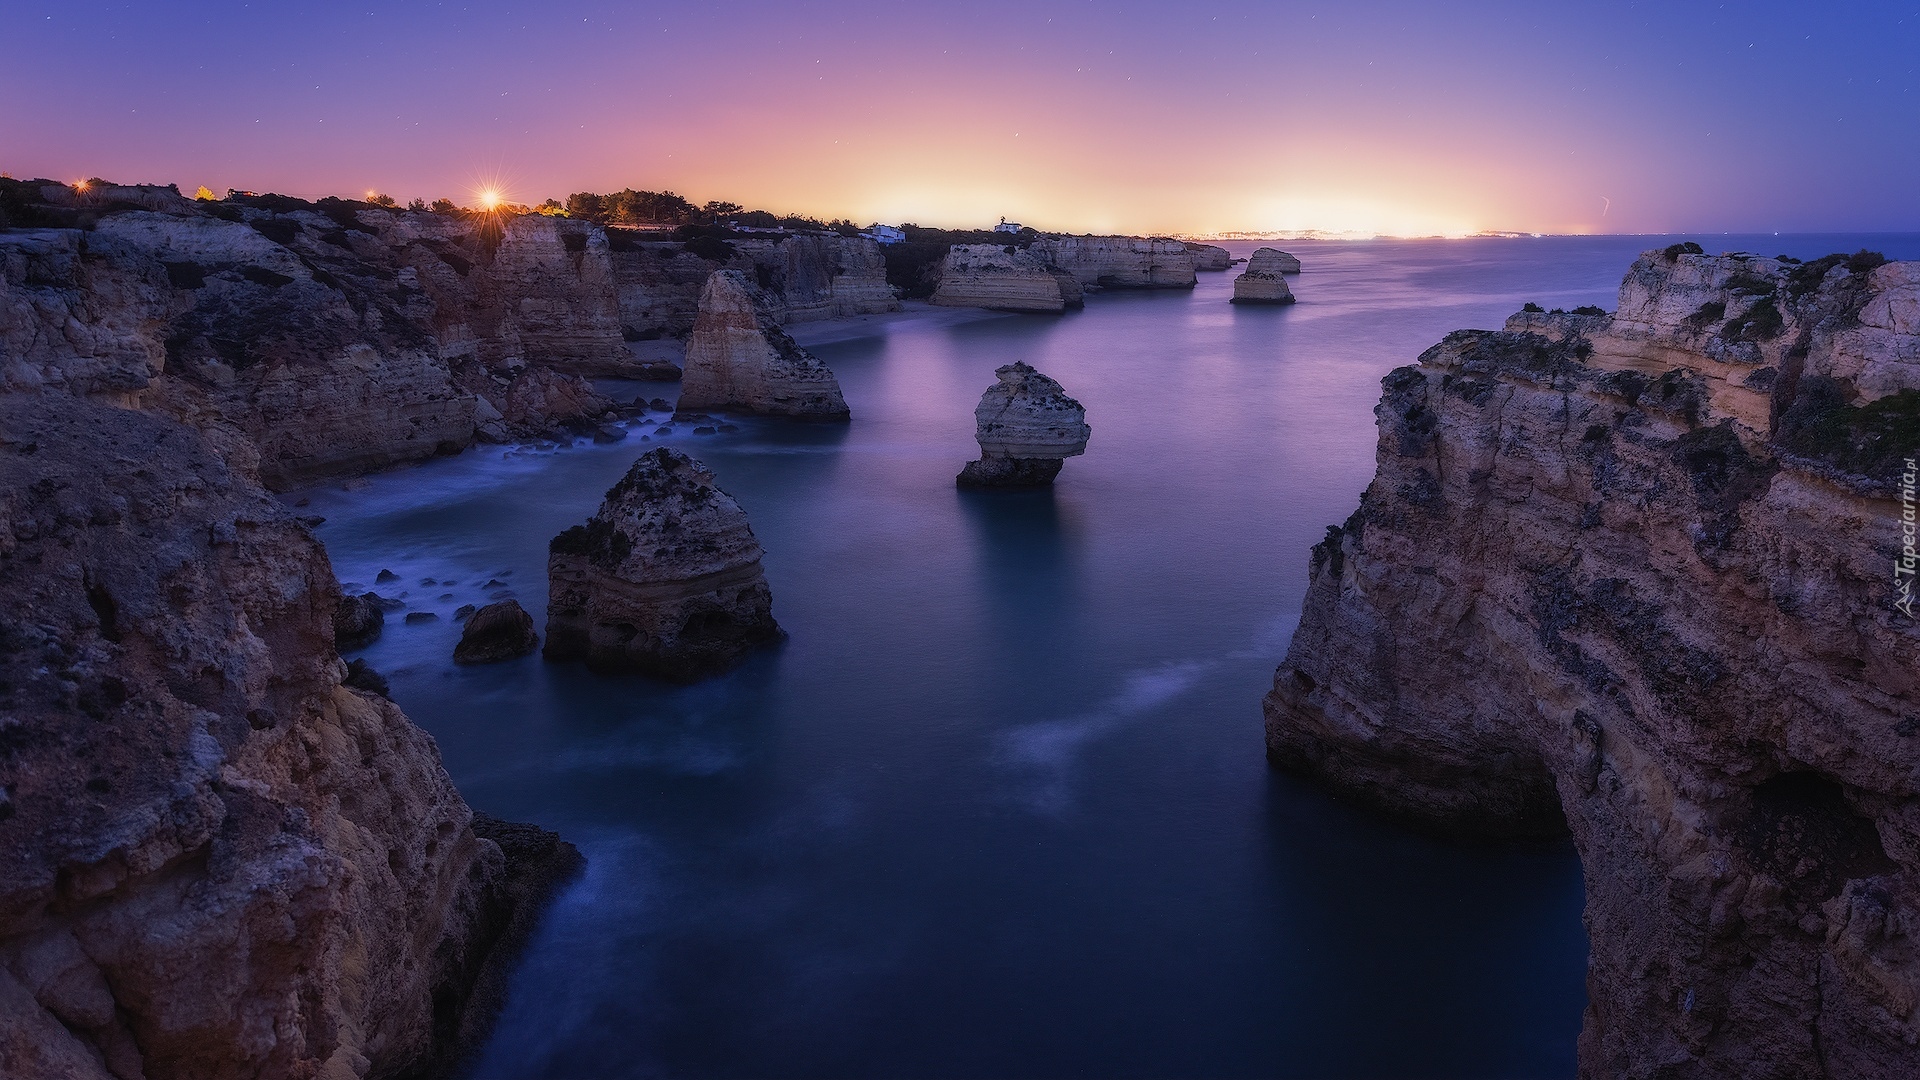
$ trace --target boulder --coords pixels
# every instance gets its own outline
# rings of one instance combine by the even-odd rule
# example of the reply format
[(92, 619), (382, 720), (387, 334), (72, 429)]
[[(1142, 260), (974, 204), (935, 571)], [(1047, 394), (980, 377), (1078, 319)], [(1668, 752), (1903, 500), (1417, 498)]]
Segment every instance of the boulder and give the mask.
[(538, 646), (539, 640), (532, 617), (517, 601), (508, 599), (479, 608), (466, 620), (463, 632), (453, 656), (457, 664), (483, 664), (500, 662), (531, 654)]
[(384, 612), (378, 596), (370, 591), (354, 596), (343, 596), (335, 609), (333, 620), (335, 644), (341, 651), (362, 648), (379, 638), (384, 625)]
[(797, 345), (770, 314), (762, 297), (738, 270), (713, 271), (701, 293), (700, 308), (686, 351), (679, 410), (733, 411), (824, 420), (847, 420), (850, 414), (832, 369)]
[[(1281, 305), (1295, 303), (1295, 298), (1282, 275), (1287, 272), (1298, 273), (1299, 262), (1288, 254), (1269, 248), (1261, 248), (1256, 251), (1249, 261), (1247, 270), (1235, 280), (1231, 303)], [(1284, 269), (1290, 264), (1291, 270)]]
[(761, 567), (762, 550), (743, 511), (701, 463), (672, 448), (660, 447), (640, 456), (587, 523), (567, 530), (550, 542), (546, 657), (551, 660), (580, 659), (597, 672), (635, 671), (676, 681), (692, 681), (735, 665), (750, 650), (782, 636), (771, 614), (771, 595)]
[(1091, 431), (1084, 419), (1084, 408), (1055, 381), (1021, 361), (995, 370), (999, 381), (985, 392), (976, 410), (976, 437), (982, 452), (981, 460), (970, 462), (956, 479), (961, 486), (998, 487), (1029, 487), (1050, 485), (1061, 469), (1064, 458), (1083, 454)]

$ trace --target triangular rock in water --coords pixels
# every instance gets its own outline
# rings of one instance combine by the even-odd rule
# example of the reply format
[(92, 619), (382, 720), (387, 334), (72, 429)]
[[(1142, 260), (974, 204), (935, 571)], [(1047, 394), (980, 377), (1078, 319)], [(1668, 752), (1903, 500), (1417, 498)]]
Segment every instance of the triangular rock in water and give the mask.
[(1064, 458), (1083, 454), (1090, 435), (1083, 407), (1056, 382), (1023, 362), (997, 368), (998, 382), (984, 393), (976, 411), (976, 437), (982, 452), (981, 460), (968, 463), (956, 480), (962, 486), (999, 487), (1029, 487), (1050, 485), (1061, 469)]
[(595, 672), (635, 671), (678, 681), (692, 681), (735, 665), (750, 649), (782, 636), (771, 614), (771, 595), (761, 567), (762, 550), (740, 505), (713, 483), (713, 475), (699, 462), (672, 448), (662, 447), (641, 455), (588, 522), (563, 532), (550, 543), (547, 637), (544, 654), (550, 660), (583, 659)]
[(1229, 302), (1237, 304), (1265, 304), (1280, 305), (1294, 303), (1296, 299), (1284, 279), (1283, 273), (1300, 273), (1300, 263), (1293, 255), (1271, 248), (1260, 248), (1255, 251), (1248, 263), (1248, 269), (1234, 282), (1234, 295)]
[(731, 269), (712, 272), (702, 290), (695, 326), (686, 349), (679, 410), (731, 411), (830, 420), (847, 420), (850, 412), (831, 368), (797, 345), (769, 314), (768, 308), (742, 273)]

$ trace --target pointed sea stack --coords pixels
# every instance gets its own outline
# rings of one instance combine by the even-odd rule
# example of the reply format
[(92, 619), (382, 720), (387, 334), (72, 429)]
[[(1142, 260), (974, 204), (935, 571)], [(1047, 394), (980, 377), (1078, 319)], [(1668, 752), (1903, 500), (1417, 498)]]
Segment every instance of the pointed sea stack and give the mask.
[(833, 372), (825, 364), (797, 345), (771, 315), (767, 305), (739, 270), (717, 270), (710, 275), (702, 291), (694, 329), (686, 350), (679, 409), (741, 412), (825, 420), (848, 420), (850, 414)]
[(782, 636), (771, 614), (771, 595), (761, 567), (762, 550), (740, 505), (713, 483), (713, 476), (699, 461), (663, 446), (640, 457), (625, 476), (609, 490), (598, 512), (585, 524), (560, 533), (550, 544), (546, 659), (582, 659), (596, 672), (634, 671), (676, 681), (693, 681), (735, 665), (750, 649)]
[(1249, 261), (1248, 268), (1235, 282), (1231, 303), (1279, 305), (1295, 303), (1295, 299), (1282, 274), (1300, 272), (1300, 263), (1293, 255), (1271, 248), (1260, 248), (1255, 251)]
[(997, 368), (998, 382), (984, 393), (976, 409), (977, 437), (982, 453), (982, 459), (968, 463), (957, 478), (958, 485), (974, 487), (1033, 487), (1050, 485), (1061, 470), (1065, 457), (1083, 455), (1090, 432), (1083, 407), (1056, 382), (1023, 362)]

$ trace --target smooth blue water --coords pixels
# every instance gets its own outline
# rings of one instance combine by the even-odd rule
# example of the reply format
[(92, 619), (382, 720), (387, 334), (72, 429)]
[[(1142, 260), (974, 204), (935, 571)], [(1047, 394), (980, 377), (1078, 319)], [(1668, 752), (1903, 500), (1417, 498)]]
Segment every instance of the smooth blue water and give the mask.
[[(1193, 293), (1104, 293), (1069, 315), (898, 319), (877, 335), (816, 347), (838, 373), (855, 420), (844, 429), (748, 420), (733, 434), (671, 437), (706, 462), (752, 516), (787, 643), (731, 675), (689, 689), (595, 675), (535, 658), (469, 670), (451, 664), (456, 604), (483, 601), (495, 574), (544, 623), (546, 541), (586, 517), (645, 444), (585, 445), (548, 453), (483, 451), (310, 494), (338, 573), (363, 588), (385, 567), (435, 623), (389, 626), (365, 656), (392, 679), (395, 699), (438, 739), (448, 769), (475, 808), (560, 830), (588, 855), (588, 869), (543, 922), (475, 1074), (480, 1077), (1320, 1077), (1573, 1075), (1585, 959), (1580, 870), (1572, 853), (1463, 848), (1409, 836), (1264, 765), (1259, 704), (1300, 610), (1309, 546), (1350, 511), (1371, 475), (1378, 379), (1456, 327), (1495, 326), (1523, 303), (1607, 306), (1633, 254), (1668, 238), (1286, 244), (1306, 262), (1291, 309), (1230, 307), (1231, 274), (1207, 274)], [(961, 493), (952, 476), (974, 455), (972, 410), (995, 367), (1019, 358), (1053, 376), (1086, 405), (1094, 437), (1049, 494)], [(1813, 255), (1868, 245), (1915, 258), (1915, 237), (1733, 238), (1708, 246)]]

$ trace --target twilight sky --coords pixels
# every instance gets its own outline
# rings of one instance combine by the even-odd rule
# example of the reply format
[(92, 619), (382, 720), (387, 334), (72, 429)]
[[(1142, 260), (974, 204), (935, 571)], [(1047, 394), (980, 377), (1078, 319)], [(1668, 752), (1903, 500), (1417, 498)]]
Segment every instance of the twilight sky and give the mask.
[(322, 194), (450, 197), (462, 203), (495, 178), (517, 202), (632, 186), (820, 216), (965, 227), (1007, 218), (1070, 231), (1350, 230), (1408, 235), (1498, 230), (1557, 232), (1920, 230), (1920, 1), (1322, 3), (1074, 0), (706, 3), (144, 3), (101, 5), (5, 0), (0, 22), (0, 169), (12, 174)]

